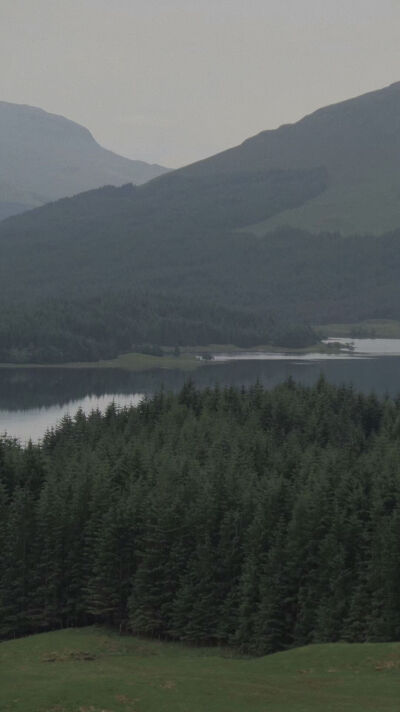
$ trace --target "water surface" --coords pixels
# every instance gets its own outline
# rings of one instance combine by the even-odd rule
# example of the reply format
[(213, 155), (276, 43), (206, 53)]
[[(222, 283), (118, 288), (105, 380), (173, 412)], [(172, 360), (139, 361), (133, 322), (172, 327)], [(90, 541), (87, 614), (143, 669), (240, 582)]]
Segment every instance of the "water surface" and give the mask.
[(325, 343), (331, 343), (333, 342), (340, 343), (344, 349), (351, 352), (355, 356), (396, 356), (394, 355), (400, 356), (400, 339), (386, 339), (378, 338), (374, 339), (344, 338), (330, 338), (325, 340)]
[[(26, 442), (29, 438), (39, 440), (48, 428), (55, 426), (66, 413), (74, 415), (79, 407), (87, 413), (94, 409), (104, 410), (113, 400), (119, 406), (135, 404), (146, 394), (150, 395), (162, 388), (175, 391), (180, 389), (189, 376), (181, 371), (158, 370), (136, 373), (113, 369), (65, 369), (61, 368), (21, 369), (0, 369), (0, 434), (5, 432)], [(267, 388), (271, 388), (290, 377), (306, 385), (313, 385), (322, 373), (329, 382), (339, 385), (352, 384), (354, 388), (365, 393), (374, 392), (380, 395), (388, 394), (394, 396), (400, 394), (400, 340), (343, 339), (343, 343), (353, 342), (353, 349), (346, 354), (334, 355), (305, 354), (300, 356), (292, 354), (250, 354), (245, 359), (242, 354), (234, 360), (228, 353), (225, 361), (220, 353), (217, 360), (206, 364), (192, 373), (190, 377), (198, 387), (229, 386), (250, 386), (258, 380)]]

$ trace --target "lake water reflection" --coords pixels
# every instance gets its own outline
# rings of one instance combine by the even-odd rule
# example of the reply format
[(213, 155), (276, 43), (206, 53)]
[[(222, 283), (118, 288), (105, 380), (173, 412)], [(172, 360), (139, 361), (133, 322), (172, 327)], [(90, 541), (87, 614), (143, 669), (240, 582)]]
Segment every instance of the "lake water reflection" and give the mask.
[[(163, 387), (167, 390), (178, 391), (189, 376), (185, 372), (161, 370), (134, 373), (110, 369), (64, 369), (60, 368), (26, 369), (10, 369), (0, 369), (0, 433), (6, 432), (24, 442), (31, 437), (34, 441), (41, 438), (47, 429), (56, 425), (67, 411), (71, 416), (81, 407), (86, 413), (96, 408), (104, 410), (108, 404), (114, 401), (121, 406), (138, 403), (145, 394), (151, 394)], [(382, 357), (375, 340), (373, 346), (374, 352), (366, 351), (365, 339), (363, 345), (355, 344), (353, 353), (343, 357), (322, 358), (315, 355), (300, 357), (292, 355), (288, 358), (275, 354), (266, 358), (214, 361), (197, 369), (190, 376), (199, 387), (224, 385), (250, 386), (258, 380), (267, 388), (271, 388), (290, 377), (306, 385), (312, 385), (322, 373), (329, 382), (337, 384), (352, 384), (356, 390), (394, 396), (400, 394), (400, 339), (396, 345), (392, 339), (388, 347), (388, 355)]]

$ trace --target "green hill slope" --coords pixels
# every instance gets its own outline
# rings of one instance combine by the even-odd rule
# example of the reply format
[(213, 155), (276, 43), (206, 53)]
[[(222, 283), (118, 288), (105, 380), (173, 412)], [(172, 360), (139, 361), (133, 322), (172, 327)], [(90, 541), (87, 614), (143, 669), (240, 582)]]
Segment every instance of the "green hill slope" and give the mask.
[(0, 706), (6, 712), (266, 712), (398, 712), (400, 695), (400, 644), (338, 644), (310, 646), (257, 659), (241, 659), (227, 650), (192, 648), (177, 644), (159, 643), (113, 634), (104, 629), (86, 628), (38, 635), (0, 644), (1, 677)]
[(400, 152), (400, 81), (388, 87), (318, 110), (295, 124), (285, 125), (276, 130), (266, 131), (236, 147), (186, 169), (186, 174), (197, 176), (211, 173), (263, 169), (274, 170), (278, 169), (307, 170), (321, 166), (327, 171), (327, 190), (298, 207), (291, 208), (261, 222), (253, 221), (252, 230), (258, 234), (282, 226), (291, 226), (315, 232), (328, 230), (345, 234), (354, 233), (381, 233), (400, 226), (400, 174), (398, 169)]

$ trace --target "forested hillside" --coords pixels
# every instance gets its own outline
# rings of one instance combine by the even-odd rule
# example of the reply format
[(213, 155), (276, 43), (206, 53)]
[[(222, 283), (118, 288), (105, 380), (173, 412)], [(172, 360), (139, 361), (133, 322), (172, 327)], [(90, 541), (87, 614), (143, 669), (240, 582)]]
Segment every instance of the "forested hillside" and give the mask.
[(85, 222), (78, 222), (73, 241), (66, 243), (69, 223), (65, 221), (66, 236), (53, 246), (42, 233), (40, 252), (30, 249), (31, 232), (0, 242), (0, 274), (3, 300), (0, 318), (0, 361), (21, 363), (96, 360), (135, 350), (138, 344), (150, 343), (172, 346), (232, 343), (246, 347), (261, 344), (274, 344), (283, 347), (299, 347), (314, 343), (318, 338), (309, 325), (371, 319), (400, 318), (399, 280), (400, 266), (400, 231), (381, 237), (362, 237), (350, 238), (331, 235), (312, 235), (292, 230), (282, 231), (262, 239), (251, 236), (197, 229), (165, 232), (161, 241), (143, 229), (133, 242), (116, 215), (112, 232), (103, 234), (100, 218), (94, 225), (89, 245), (84, 236)]
[(397, 641), (400, 634), (400, 560), (398, 543), (400, 531), (400, 402), (358, 395), (350, 388), (336, 388), (321, 380), (311, 389), (288, 382), (268, 393), (258, 384), (247, 391), (230, 388), (198, 391), (189, 382), (177, 396), (161, 393), (135, 408), (85, 416), (81, 412), (72, 420), (67, 417), (40, 445), (23, 447), (3, 438), (0, 451), (0, 633), (5, 638), (49, 629), (100, 622), (150, 636), (205, 644), (227, 643), (250, 653), (261, 654), (318, 641)]
[[(400, 83), (384, 89), (322, 110), (296, 124), (247, 140), (243, 145), (140, 186), (109, 187), (65, 199), (0, 223), (0, 277), (2, 304), (0, 319), (0, 360), (16, 362), (102, 359), (135, 349), (137, 343), (173, 345), (233, 342), (245, 346), (267, 343), (301, 347), (317, 340), (309, 325), (325, 323), (399, 317), (400, 210), (397, 159), (400, 136)], [(270, 232), (271, 225), (292, 223), (285, 218), (294, 211), (310, 209), (322, 201), (313, 232), (286, 227)], [(339, 189), (358, 211), (362, 194), (362, 220), (355, 222), (345, 204), (332, 199)], [(348, 218), (355, 235), (343, 237), (340, 231)], [(324, 221), (332, 207), (339, 222)], [(385, 226), (397, 229), (379, 236)], [(263, 225), (254, 232), (248, 225)]]
[[(106, 188), (54, 203), (3, 223), (0, 227), (0, 275), (3, 304), (0, 326), (1, 360), (13, 362), (83, 360), (113, 356), (120, 352), (133, 350), (135, 343), (151, 342), (166, 345), (180, 344), (235, 343), (239, 344), (276, 343), (299, 346), (314, 342), (316, 337), (297, 315), (276, 314), (265, 298), (263, 265), (259, 260), (258, 240), (253, 238), (249, 244), (227, 228), (243, 214), (274, 212), (284, 205), (296, 204), (309, 194), (320, 190), (324, 182), (324, 173), (318, 170), (307, 172), (277, 172), (253, 176), (251, 183), (238, 179), (186, 181), (178, 175), (167, 186), (159, 179), (143, 187)], [(256, 282), (251, 284), (255, 269)]]

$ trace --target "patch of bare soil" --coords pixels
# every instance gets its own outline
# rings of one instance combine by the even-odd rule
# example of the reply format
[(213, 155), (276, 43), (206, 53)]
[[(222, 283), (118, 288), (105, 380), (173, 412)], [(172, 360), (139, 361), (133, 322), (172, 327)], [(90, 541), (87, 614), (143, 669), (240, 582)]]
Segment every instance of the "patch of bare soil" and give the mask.
[(56, 662), (86, 661), (92, 661), (96, 660), (97, 655), (83, 651), (65, 651), (61, 652), (54, 652), (48, 653), (43, 656), (42, 660), (49, 663)]

